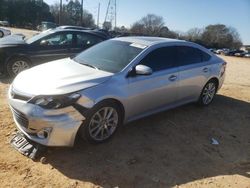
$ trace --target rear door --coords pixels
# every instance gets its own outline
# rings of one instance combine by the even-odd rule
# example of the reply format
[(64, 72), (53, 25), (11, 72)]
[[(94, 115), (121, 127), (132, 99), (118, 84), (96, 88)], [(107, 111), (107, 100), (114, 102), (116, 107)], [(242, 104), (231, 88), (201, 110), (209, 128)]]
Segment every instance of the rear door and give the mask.
[(128, 92), (129, 90), (130, 97), (129, 102), (130, 100), (129, 108), (128, 112), (130, 117), (136, 116), (152, 111), (159, 109), (164, 106), (172, 104), (176, 101), (177, 91), (176, 91), (178, 79), (178, 69), (176, 61), (175, 48), (173, 47), (163, 47), (155, 50), (148, 54), (139, 64), (145, 65), (151, 68), (154, 72), (150, 75), (138, 75), (134, 77), (129, 77)]
[(105, 40), (103, 38), (93, 34), (85, 32), (75, 32), (74, 45), (73, 49), (72, 47), (72, 52), (73, 54), (77, 54), (96, 44), (101, 42)]
[(189, 46), (177, 46), (177, 57), (179, 68), (179, 72), (178, 93), (178, 102), (184, 103), (189, 101), (198, 100), (200, 93), (211, 73), (211, 66), (213, 66), (209, 63), (209, 59), (212, 57), (210, 55), (197, 48)]
[(46, 62), (67, 57), (70, 57), (73, 53), (72, 54), (73, 42), (73, 33), (71, 32), (65, 31), (67, 32), (60, 32), (54, 33), (39, 40), (34, 44), (32, 44), (32, 49), (33, 49), (30, 53), (30, 57), (33, 63), (37, 64)]

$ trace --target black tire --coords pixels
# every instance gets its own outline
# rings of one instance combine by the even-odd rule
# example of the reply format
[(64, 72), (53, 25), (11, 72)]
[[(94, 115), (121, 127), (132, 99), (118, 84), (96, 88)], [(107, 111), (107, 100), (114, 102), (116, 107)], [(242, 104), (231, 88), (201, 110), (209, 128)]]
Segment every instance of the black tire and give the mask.
[(0, 38), (3, 38), (4, 36), (4, 34), (1, 30), (0, 32)]
[[(216, 80), (212, 79), (208, 81), (202, 90), (202, 91), (199, 98), (198, 103), (201, 106), (207, 106), (212, 103), (213, 100), (218, 88), (218, 84)], [(207, 102), (205, 98), (206, 94), (207, 90), (208, 92), (208, 87), (210, 87), (213, 86), (214, 88), (214, 92), (212, 93), (213, 88), (212, 90), (211, 88), (211, 92), (210, 95), (212, 96), (210, 96), (208, 101)]]
[[(91, 109), (88, 112), (85, 116), (86, 116), (86, 119), (83, 125), (80, 127), (79, 132), (80, 137), (90, 143), (96, 144), (105, 142), (113, 137), (115, 133), (122, 123), (122, 118), (123, 116), (122, 111), (118, 104), (112, 101), (104, 101), (97, 104)], [(90, 130), (93, 123), (91, 123), (92, 119), (93, 119), (97, 112), (98, 112), (105, 108), (110, 108), (114, 109), (117, 113), (118, 118), (116, 127), (115, 128), (113, 131), (107, 138), (103, 139), (96, 139), (91, 135)], [(106, 128), (101, 128), (103, 129), (107, 130), (109, 128), (104, 129)], [(99, 128), (96, 129), (99, 129), (101, 126), (98, 125)], [(95, 134), (98, 131), (98, 130), (96, 130)], [(95, 121), (94, 119), (93, 121)], [(105, 125), (101, 125), (103, 126)]]
[[(31, 64), (29, 60), (27, 58), (21, 57), (14, 57), (16, 58), (12, 58), (7, 62), (6, 66), (7, 70), (7, 72), (11, 78), (16, 76), (17, 74), (26, 69), (30, 68)], [(15, 66), (17, 62), (22, 62), (22, 64), (24, 63), (26, 67), (27, 68), (22, 67), (19, 72), (15, 72), (14, 70), (15, 70), (13, 66)]]

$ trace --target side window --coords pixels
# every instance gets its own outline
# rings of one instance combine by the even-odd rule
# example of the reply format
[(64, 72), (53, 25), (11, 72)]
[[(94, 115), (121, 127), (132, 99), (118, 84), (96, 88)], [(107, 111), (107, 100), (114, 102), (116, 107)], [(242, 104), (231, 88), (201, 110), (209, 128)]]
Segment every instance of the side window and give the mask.
[(54, 46), (58, 45), (56, 46), (68, 45), (72, 45), (73, 38), (73, 34), (69, 33), (57, 33), (59, 34), (54, 34), (45, 38), (40, 41), (40, 45), (45, 45)]
[(103, 39), (97, 36), (86, 33), (80, 33), (76, 34), (76, 42), (77, 46), (81, 46), (85, 47), (92, 46), (102, 41), (103, 41)]
[(203, 60), (202, 55), (202, 51), (196, 48), (185, 46), (179, 46), (177, 47), (178, 51), (178, 62), (180, 66), (188, 65), (192, 64), (201, 63)]
[(155, 50), (150, 53), (142, 60), (141, 64), (149, 67), (154, 71), (159, 71), (177, 66), (176, 63), (176, 51), (174, 47), (164, 47)]
[(202, 51), (202, 59), (205, 63), (205, 61), (209, 61), (211, 57), (210, 55), (205, 52)]

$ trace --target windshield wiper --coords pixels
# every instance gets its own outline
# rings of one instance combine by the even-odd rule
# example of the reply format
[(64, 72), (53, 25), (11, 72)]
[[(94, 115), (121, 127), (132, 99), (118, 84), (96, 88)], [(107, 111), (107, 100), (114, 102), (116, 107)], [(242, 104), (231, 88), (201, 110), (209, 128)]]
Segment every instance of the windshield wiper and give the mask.
[(93, 65), (83, 62), (76, 61), (78, 60), (75, 58), (71, 59), (78, 63), (82, 65), (83, 65), (93, 68), (97, 70), (101, 70)]
[(98, 70), (100, 69), (94, 66), (86, 63), (80, 63), (80, 64), (93, 68), (97, 70)]

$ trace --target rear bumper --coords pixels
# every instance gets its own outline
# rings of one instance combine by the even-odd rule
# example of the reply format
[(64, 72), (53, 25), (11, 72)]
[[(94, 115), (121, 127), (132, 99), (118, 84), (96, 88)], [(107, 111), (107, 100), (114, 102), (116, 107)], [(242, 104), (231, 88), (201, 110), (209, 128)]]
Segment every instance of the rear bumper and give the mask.
[(36, 105), (28, 103), (25, 101), (20, 100), (11, 98), (10, 93), (9, 94), (9, 105), (10, 105), (14, 120), (18, 129), (28, 138), (33, 141), (42, 145), (49, 146), (73, 146), (75, 139), (77, 133), (85, 118), (82, 114), (77, 111), (74, 107), (70, 106), (62, 109), (50, 110), (44, 109)]

